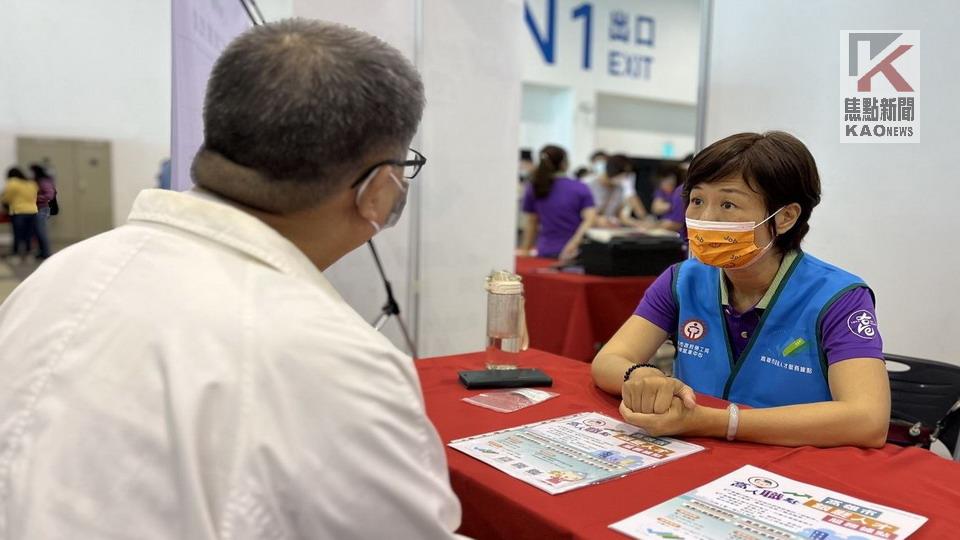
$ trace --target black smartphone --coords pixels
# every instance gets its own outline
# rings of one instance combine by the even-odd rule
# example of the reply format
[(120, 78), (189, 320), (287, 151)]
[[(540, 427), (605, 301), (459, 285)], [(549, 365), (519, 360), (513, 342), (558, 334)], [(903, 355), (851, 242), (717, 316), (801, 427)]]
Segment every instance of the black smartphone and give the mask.
[(541, 386), (552, 386), (552, 379), (544, 372), (535, 368), (524, 368), (520, 369), (463, 371), (458, 372), (460, 382), (468, 389), (501, 388), (536, 387)]

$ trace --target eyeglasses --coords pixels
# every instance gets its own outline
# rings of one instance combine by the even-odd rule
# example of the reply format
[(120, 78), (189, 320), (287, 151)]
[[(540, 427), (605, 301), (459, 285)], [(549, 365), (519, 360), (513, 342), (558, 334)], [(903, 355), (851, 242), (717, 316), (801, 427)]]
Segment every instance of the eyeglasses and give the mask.
[(354, 188), (364, 181), (375, 169), (384, 165), (391, 165), (398, 166), (403, 168), (403, 177), (407, 179), (413, 179), (420, 171), (426, 162), (426, 158), (416, 150), (410, 148), (408, 151), (407, 159), (402, 161), (394, 160), (384, 160), (373, 165), (364, 171), (350, 187)]

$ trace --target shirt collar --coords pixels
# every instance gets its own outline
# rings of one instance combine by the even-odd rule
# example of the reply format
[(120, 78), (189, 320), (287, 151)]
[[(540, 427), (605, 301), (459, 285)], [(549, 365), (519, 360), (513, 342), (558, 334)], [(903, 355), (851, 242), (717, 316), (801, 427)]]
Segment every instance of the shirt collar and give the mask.
[[(784, 255), (777, 273), (764, 295), (754, 307), (754, 309), (766, 309), (771, 301), (773, 296), (778, 289), (784, 277), (798, 255), (798, 250), (791, 250)], [(721, 304), (725, 306), (730, 306), (727, 284), (722, 271), (720, 273), (720, 286)]]
[(155, 189), (141, 190), (127, 219), (130, 223), (141, 222), (160, 224), (190, 232), (236, 250), (285, 274), (302, 278), (323, 288), (334, 295), (339, 296), (317, 267), (291, 242), (265, 223), (225, 200), (209, 192), (197, 189), (185, 192)]

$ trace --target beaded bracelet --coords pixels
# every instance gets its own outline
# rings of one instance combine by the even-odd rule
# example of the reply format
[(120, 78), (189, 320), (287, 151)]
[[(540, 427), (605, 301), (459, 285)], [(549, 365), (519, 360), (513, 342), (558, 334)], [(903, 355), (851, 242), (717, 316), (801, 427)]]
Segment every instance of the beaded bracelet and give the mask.
[(628, 381), (630, 376), (634, 370), (640, 368), (647, 367), (655, 369), (666, 375), (663, 370), (656, 366), (650, 363), (637, 363), (627, 369), (624, 375), (624, 382)]

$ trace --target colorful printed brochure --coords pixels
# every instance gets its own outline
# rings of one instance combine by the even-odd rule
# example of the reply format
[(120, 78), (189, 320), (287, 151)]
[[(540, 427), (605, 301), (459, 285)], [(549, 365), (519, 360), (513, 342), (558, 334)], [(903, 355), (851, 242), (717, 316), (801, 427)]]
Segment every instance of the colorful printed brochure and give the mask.
[(747, 465), (708, 484), (609, 526), (616, 530), (637, 539), (732, 540), (902, 540), (917, 530), (927, 521), (925, 517), (861, 500), (787, 478)]
[(595, 412), (577, 414), (482, 435), (451, 441), (449, 446), (478, 459), (510, 475), (551, 494), (557, 494), (625, 475), (633, 471), (658, 465), (701, 451), (703, 447), (674, 439), (648, 436), (637, 427)]

